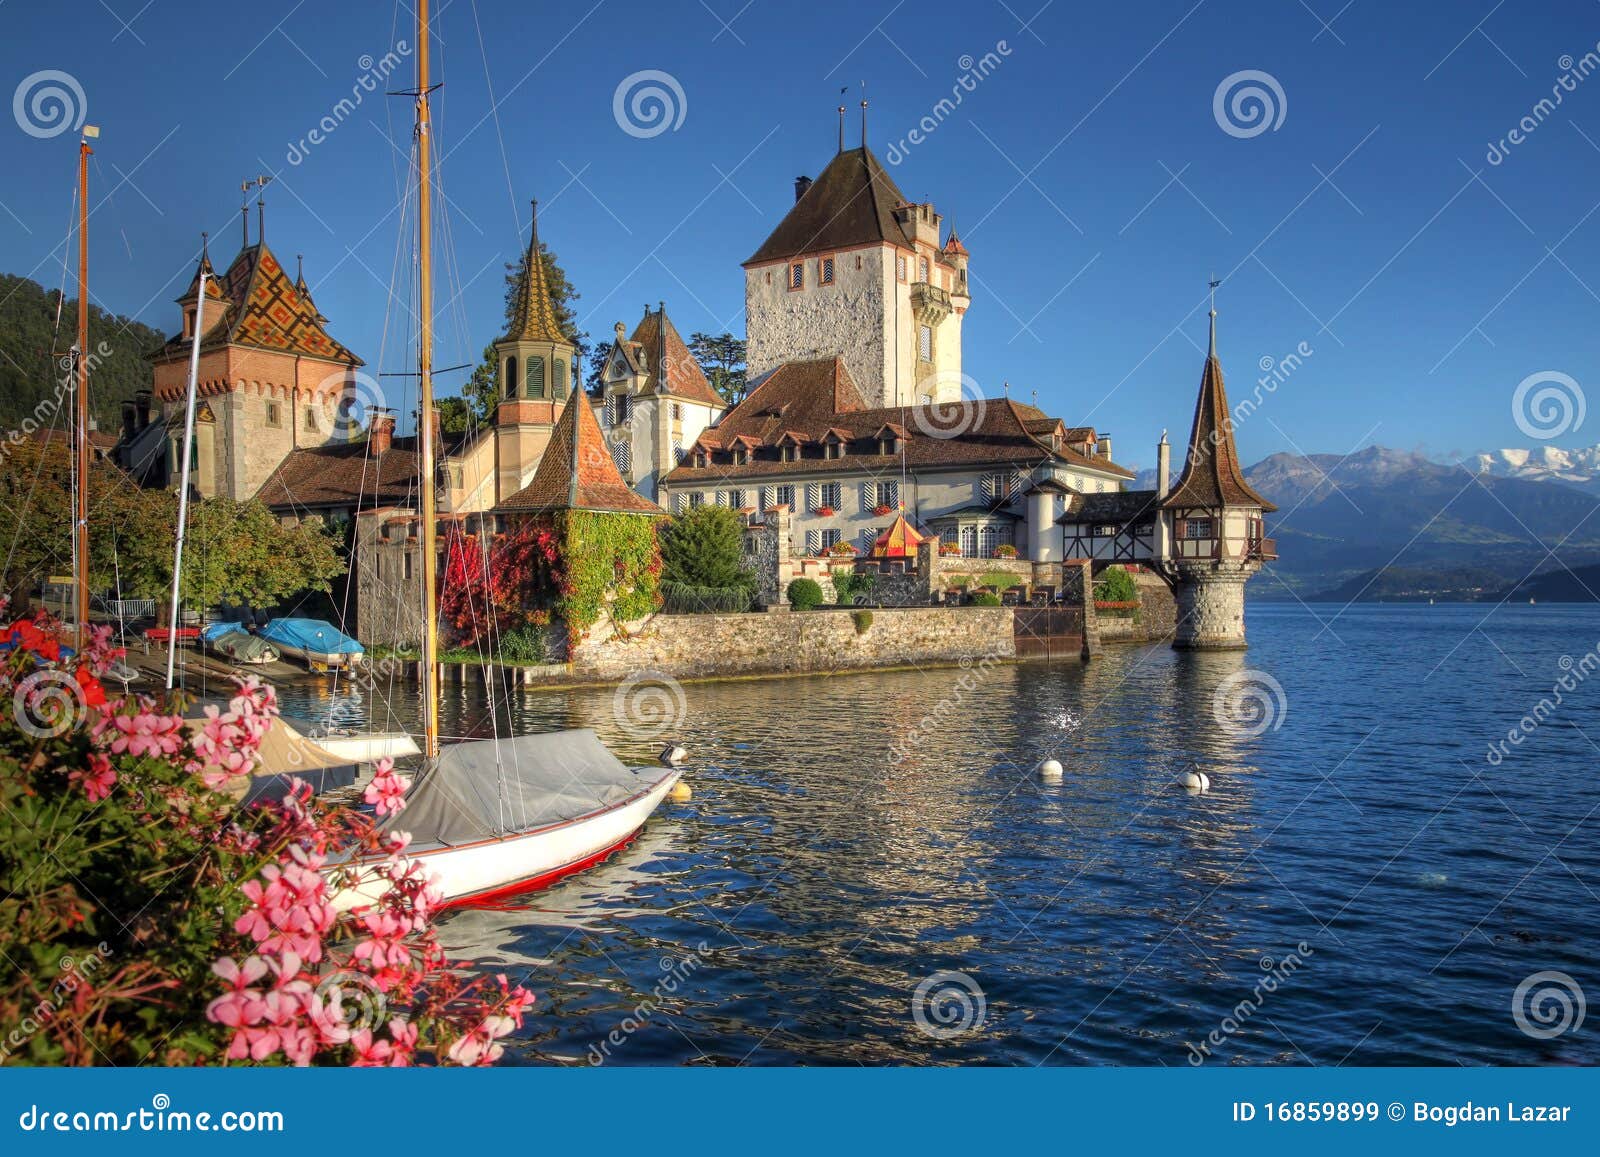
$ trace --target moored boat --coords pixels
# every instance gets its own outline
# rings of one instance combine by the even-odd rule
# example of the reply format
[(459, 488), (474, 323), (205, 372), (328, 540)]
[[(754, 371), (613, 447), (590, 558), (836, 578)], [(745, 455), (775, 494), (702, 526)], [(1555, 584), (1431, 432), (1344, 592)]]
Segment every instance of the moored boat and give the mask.
[(319, 669), (348, 667), (358, 663), (364, 658), (364, 650), (359, 642), (348, 636), (326, 621), (306, 618), (277, 618), (269, 621), (259, 632), (259, 637), (272, 644), (281, 654), (291, 656)]
[(245, 630), (242, 625), (235, 623), (214, 623), (201, 630), (201, 641), (206, 650), (235, 664), (259, 665), (277, 661), (280, 653), (270, 642)]
[(383, 758), (397, 759), (420, 754), (420, 749), (412, 736), (404, 732), (366, 732), (298, 717), (284, 717), (286, 721), (301, 735), (326, 751), (355, 763), (371, 763)]
[[(447, 903), (468, 903), (544, 887), (603, 860), (632, 839), (678, 781), (682, 771), (671, 767), (630, 768), (609, 751), (591, 729), (574, 729), (561, 732), (452, 744), (417, 778), (407, 795), (405, 811), (387, 821), (384, 827), (412, 834), (406, 854), (426, 867)], [(333, 904), (342, 911), (374, 902), (389, 885), (376, 874), (336, 893)]]

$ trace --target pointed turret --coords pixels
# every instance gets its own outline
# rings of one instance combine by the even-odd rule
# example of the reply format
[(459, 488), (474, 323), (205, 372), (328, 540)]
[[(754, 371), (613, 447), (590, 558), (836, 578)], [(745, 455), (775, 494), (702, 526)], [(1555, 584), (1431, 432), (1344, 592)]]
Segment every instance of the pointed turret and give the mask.
[(1246, 480), (1236, 451), (1232, 419), (1226, 397), (1223, 374), (1216, 350), (1216, 310), (1210, 311), (1210, 339), (1197, 402), (1186, 461), (1180, 478), (1164, 502), (1165, 508), (1210, 508), (1226, 506), (1255, 506), (1266, 512), (1278, 509), (1254, 490)]
[(537, 200), (532, 200), (531, 208), (530, 240), (518, 289), (510, 329), (504, 340), (566, 343), (566, 337), (562, 331), (556, 313), (537, 229)]
[(666, 512), (631, 489), (621, 476), (584, 392), (577, 391), (568, 399), (531, 481), (527, 486), (501, 503), (499, 510), (508, 513), (534, 513), (564, 510), (661, 515)]

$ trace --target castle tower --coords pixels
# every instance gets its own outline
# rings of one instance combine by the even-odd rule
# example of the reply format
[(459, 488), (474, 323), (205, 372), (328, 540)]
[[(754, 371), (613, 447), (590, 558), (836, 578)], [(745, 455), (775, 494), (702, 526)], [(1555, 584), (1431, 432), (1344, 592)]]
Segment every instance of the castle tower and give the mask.
[(959, 399), (961, 378), (961, 325), (971, 300), (967, 280), (968, 252), (955, 236), (940, 246), (942, 218), (930, 203), (909, 202), (870, 149), (841, 150), (817, 178), (796, 180), (794, 206), (746, 263), (747, 369), (752, 380), (786, 362), (841, 356), (870, 408)]
[(495, 418), (497, 497), (502, 500), (521, 490), (529, 482), (547, 445), (565, 400), (573, 393), (578, 350), (562, 331), (554, 306), (537, 229), (537, 204), (534, 200), (528, 250), (508, 332), (494, 343), (499, 366), (500, 399)]
[[(127, 433), (118, 449), (119, 461), (148, 479), (175, 486), (178, 460), (175, 446), (162, 446), (170, 419), (181, 419), (185, 407), (190, 350), (199, 312), (201, 339), (197, 393), (212, 421), (198, 428), (192, 482), (203, 496), (221, 495), (238, 500), (251, 499), (291, 452), (354, 436), (341, 417), (341, 401), (352, 387), (362, 361), (329, 334), (302, 278), (293, 281), (260, 236), (255, 244), (244, 246), (223, 273), (217, 275), (204, 248), (189, 287), (178, 300), (183, 328), (152, 354), (152, 393), (164, 420)], [(157, 480), (145, 466), (166, 461), (165, 477)], [(199, 289), (201, 271), (208, 275), (202, 310)]]
[(1192, 650), (1233, 650), (1245, 648), (1244, 585), (1276, 553), (1263, 531), (1263, 513), (1277, 509), (1247, 484), (1235, 448), (1233, 428), (1216, 347), (1216, 310), (1210, 311), (1210, 338), (1184, 470), (1177, 483), (1162, 501), (1164, 519), (1170, 521), (1171, 548), (1165, 563), (1175, 581), (1178, 617), (1173, 647)]
[(620, 321), (615, 328), (615, 339), (601, 375), (603, 395), (600, 420), (607, 446), (623, 478), (648, 500), (659, 501), (660, 477), (675, 467), (704, 430), (720, 417), (727, 403), (717, 394), (667, 314), (663, 301), (653, 313), (648, 308), (630, 336)]

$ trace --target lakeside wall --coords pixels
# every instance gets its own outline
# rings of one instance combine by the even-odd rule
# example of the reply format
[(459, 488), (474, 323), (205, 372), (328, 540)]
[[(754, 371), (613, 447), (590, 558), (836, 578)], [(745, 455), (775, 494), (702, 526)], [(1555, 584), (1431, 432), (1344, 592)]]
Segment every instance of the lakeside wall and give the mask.
[(587, 639), (574, 648), (561, 679), (582, 682), (612, 682), (647, 669), (686, 679), (815, 673), (917, 664), (956, 664), (988, 657), (1007, 661), (1015, 657), (1012, 608), (871, 608), (871, 624), (861, 633), (849, 609), (710, 615), (658, 615), (630, 627), (626, 640), (610, 635)]

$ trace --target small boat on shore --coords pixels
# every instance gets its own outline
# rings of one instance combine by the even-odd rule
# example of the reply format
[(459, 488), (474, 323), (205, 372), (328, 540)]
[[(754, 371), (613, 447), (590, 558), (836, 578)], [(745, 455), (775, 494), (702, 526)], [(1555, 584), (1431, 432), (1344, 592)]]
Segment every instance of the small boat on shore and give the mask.
[(371, 763), (383, 758), (397, 759), (420, 754), (420, 749), (413, 737), (404, 732), (369, 732), (305, 718), (285, 716), (285, 720), (299, 734), (324, 750), (354, 763)]
[[(589, 728), (448, 745), (409, 789), (406, 809), (383, 826), (412, 833), (406, 855), (425, 866), (448, 904), (470, 903), (542, 888), (594, 865), (629, 843), (680, 779), (681, 769), (662, 766), (631, 768), (621, 762)], [(334, 895), (333, 906), (345, 911), (375, 902), (390, 884), (376, 875)]]
[(361, 644), (324, 620), (300, 618), (277, 618), (269, 621), (259, 632), (259, 637), (273, 645), (281, 654), (296, 658), (317, 669), (345, 668), (360, 663), (365, 656)]
[(272, 644), (258, 636), (250, 634), (240, 623), (213, 623), (201, 630), (201, 643), (207, 651), (232, 663), (243, 665), (261, 665), (277, 661), (280, 653)]

